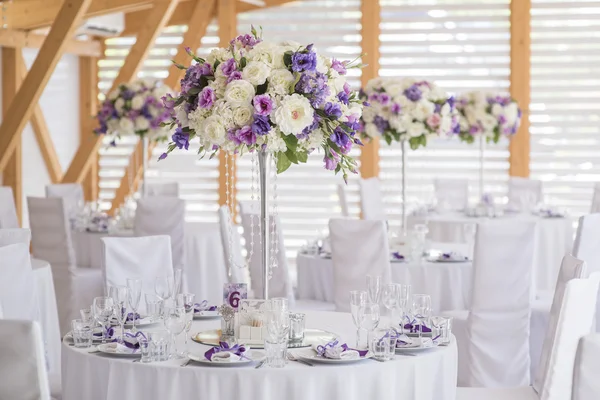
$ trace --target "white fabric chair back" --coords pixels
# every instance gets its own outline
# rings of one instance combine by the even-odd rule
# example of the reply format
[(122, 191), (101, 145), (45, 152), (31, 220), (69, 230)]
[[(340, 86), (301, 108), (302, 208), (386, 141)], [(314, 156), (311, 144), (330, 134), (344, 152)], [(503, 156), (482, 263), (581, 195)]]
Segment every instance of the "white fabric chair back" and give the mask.
[(257, 201), (239, 201), (238, 203), (239, 205), (240, 215), (245, 215), (254, 214), (259, 215), (260, 213), (260, 203)]
[(600, 381), (598, 374), (600, 370), (600, 335), (596, 334), (590, 334), (580, 339), (578, 347), (573, 376), (572, 400), (596, 400), (600, 399)]
[(468, 180), (464, 179), (435, 179), (434, 182), (435, 196), (439, 204), (441, 202), (445, 202), (452, 210), (461, 210), (468, 206), (468, 194), (469, 196)]
[(0, 228), (4, 229), (19, 228), (19, 224), (17, 215), (12, 188), (7, 186), (0, 186)]
[(362, 218), (366, 220), (385, 220), (387, 219), (381, 191), (380, 182), (378, 178), (374, 177), (375, 178), (362, 179), (359, 181), (361, 205)]
[(0, 303), (2, 306), (4, 318), (11, 319), (39, 320), (39, 308), (37, 300), (36, 287), (35, 279), (32, 270), (28, 245), (20, 243), (0, 247)]
[(50, 393), (48, 375), (45, 360), (45, 352), (40, 325), (36, 321), (8, 320), (0, 320), (0, 399), (25, 400), (50, 400)]
[(71, 234), (66, 207), (62, 198), (35, 198), (27, 197), (30, 225), (32, 236), (32, 252), (35, 258), (43, 259), (51, 264), (54, 272), (54, 268), (71, 268), (75, 266), (75, 255), (71, 240)]
[(147, 236), (166, 235), (170, 236), (171, 252), (173, 258), (172, 263), (175, 269), (184, 267), (185, 253), (185, 201), (174, 197), (148, 197), (138, 200), (134, 224), (134, 232), (136, 237)]
[(596, 183), (594, 187), (594, 189), (591, 208), (591, 213), (600, 213), (600, 183)]
[(158, 183), (144, 183), (144, 189), (142, 192), (145, 197), (152, 197), (156, 196), (165, 197), (179, 197), (179, 191), (180, 191), (178, 182)]
[(390, 254), (385, 221), (375, 221), (340, 219), (330, 219), (329, 227), (332, 255), (334, 279), (334, 301), (337, 311), (350, 312), (350, 297), (349, 292), (353, 290), (366, 290), (366, 275), (381, 275), (384, 283), (389, 283), (391, 278)]
[[(574, 368), (578, 344), (581, 338), (591, 332), (595, 311), (596, 301), (600, 279), (600, 273), (592, 273), (588, 279), (572, 279), (567, 283), (562, 299), (556, 294), (553, 301), (552, 311), (550, 317), (547, 335), (544, 341), (542, 360), (533, 385), (541, 400), (554, 400), (571, 399)], [(554, 303), (561, 304), (555, 307)]]
[(534, 255), (536, 228), (535, 222), (509, 221), (492, 221), (478, 224), (475, 244), (471, 308), (467, 321), (467, 332), (468, 342), (466, 351), (468, 370), (467, 386), (486, 387), (508, 387), (527, 386), (529, 382), (530, 360), (529, 343), (532, 271)]
[[(126, 285), (127, 278), (142, 279), (142, 293), (155, 293), (154, 285), (156, 276), (165, 277), (173, 274), (173, 270), (170, 237), (166, 235), (159, 236), (133, 237), (108, 237), (102, 238), (103, 244), (103, 263), (106, 287), (121, 285)], [(145, 309), (143, 298), (140, 302), (140, 308)]]
[[(576, 236), (573, 248), (573, 255), (585, 262), (590, 273), (595, 272), (600, 272), (600, 213), (595, 214), (591, 214), (580, 217)], [(600, 292), (599, 297), (596, 307), (596, 322), (597, 326), (596, 331), (600, 331)]]
[(525, 202), (528, 197), (534, 203), (530, 205), (535, 205), (543, 200), (543, 195), (542, 182), (538, 180), (533, 180), (528, 178), (514, 177), (510, 177), (508, 184), (508, 203), (520, 208), (526, 206)]
[(349, 217), (349, 208), (346, 190), (346, 185), (344, 184), (338, 184), (337, 187), (337, 191), (341, 213), (343, 217)]
[(81, 184), (75, 183), (70, 183), (66, 184), (54, 184), (46, 186), (46, 198), (63, 198), (69, 216), (74, 216), (83, 205), (84, 203), (84, 196)]
[(26, 245), (29, 250), (31, 239), (31, 232), (29, 229), (21, 228), (16, 228), (14, 229), (0, 229), (0, 247), (1, 247), (13, 244), (21, 243)]
[(225, 261), (228, 271), (229, 278), (231, 283), (248, 283), (245, 274), (245, 261), (242, 254), (241, 239), (238, 228), (233, 222), (229, 210), (227, 206), (221, 206), (219, 209), (219, 219), (221, 238), (224, 254)]

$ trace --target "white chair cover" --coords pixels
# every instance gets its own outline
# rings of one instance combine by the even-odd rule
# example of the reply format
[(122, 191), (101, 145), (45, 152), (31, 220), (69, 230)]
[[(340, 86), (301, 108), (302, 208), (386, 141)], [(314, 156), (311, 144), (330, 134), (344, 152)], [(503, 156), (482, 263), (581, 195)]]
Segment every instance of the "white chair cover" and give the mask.
[(40, 325), (34, 321), (10, 320), (0, 320), (0, 399), (13, 400), (50, 400), (50, 390), (45, 361), (45, 353)]
[(445, 202), (452, 210), (461, 210), (468, 206), (468, 196), (469, 194), (468, 179), (435, 179), (434, 181), (435, 195), (438, 202)]
[(375, 221), (340, 219), (330, 219), (329, 227), (332, 255), (334, 282), (334, 301), (337, 311), (350, 312), (350, 299), (349, 292), (353, 290), (366, 290), (366, 275), (380, 275), (385, 283), (389, 283), (391, 279), (390, 255), (386, 227), (384, 221)]
[(0, 229), (0, 247), (9, 245), (14, 244), (21, 243), (26, 245), (29, 250), (31, 239), (31, 232), (29, 229), (21, 228), (15, 228), (13, 229)]
[(54, 184), (46, 186), (46, 198), (63, 198), (66, 206), (69, 217), (75, 215), (81, 206), (82, 207), (84, 203), (84, 196), (81, 184), (75, 183), (70, 183), (66, 184)]
[(573, 279), (567, 283), (563, 298), (557, 293), (554, 298), (549, 328), (544, 343), (542, 357), (533, 386), (542, 400), (555, 400), (570, 399), (573, 384), (572, 380), (578, 343), (581, 338), (591, 332), (595, 311), (595, 306), (600, 280), (600, 273), (592, 273), (588, 279)]
[(20, 243), (0, 247), (0, 303), (3, 310), (4, 318), (11, 319), (22, 319), (34, 321), (39, 320), (39, 308), (37, 298), (36, 285), (31, 264), (28, 245)]
[[(161, 277), (173, 275), (173, 270), (170, 237), (165, 235), (159, 236), (135, 237), (103, 237), (103, 268), (105, 272), (105, 279), (106, 287), (126, 285), (127, 278), (142, 279), (142, 293), (155, 293), (154, 285), (156, 277)], [(142, 298), (140, 302), (140, 309), (145, 311), (145, 303)]]
[(35, 258), (42, 259), (50, 263), (56, 292), (61, 332), (64, 336), (70, 329), (71, 320), (80, 317), (79, 310), (90, 306), (94, 298), (104, 293), (102, 273), (101, 269), (77, 268), (75, 261), (75, 255), (71, 240), (71, 233), (68, 222), (66, 209), (62, 198), (34, 198), (28, 197), (28, 204), (29, 216), (32, 235), (32, 251)]
[(17, 215), (12, 188), (7, 186), (0, 186), (0, 228), (4, 229), (19, 228), (19, 224)]
[(596, 183), (594, 187), (594, 189), (591, 208), (591, 213), (600, 213), (600, 183)]
[(361, 204), (362, 218), (368, 220), (385, 220), (387, 219), (381, 191), (379, 178), (372, 178), (359, 180)]
[(168, 235), (171, 239), (171, 254), (173, 257), (173, 268), (184, 268), (185, 252), (185, 201), (172, 197), (149, 197), (138, 200), (135, 215), (134, 232), (136, 236), (147, 236)]
[(337, 185), (337, 192), (342, 216), (345, 217), (349, 217), (349, 208), (346, 190), (346, 185), (341, 183)]
[(577, 352), (573, 377), (573, 381), (572, 400), (596, 400), (600, 399), (600, 381), (599, 377), (600, 367), (600, 335), (596, 334), (591, 334), (580, 339)]
[(152, 197), (156, 196), (163, 197), (174, 197), (178, 198), (180, 189), (178, 182), (158, 183), (144, 183), (144, 189), (142, 192), (145, 197)]
[(528, 178), (514, 177), (510, 177), (508, 184), (508, 203), (520, 208), (525, 206), (524, 202), (526, 194), (530, 194), (532, 200), (534, 204), (543, 201), (543, 195), (542, 182), (538, 180), (533, 180)]
[(229, 279), (231, 283), (248, 283), (245, 267), (246, 262), (245, 261), (242, 254), (241, 239), (238, 228), (233, 222), (229, 210), (227, 206), (221, 206), (219, 209), (219, 219), (221, 238), (224, 254), (225, 262), (227, 266)]
[(478, 224), (475, 244), (473, 288), (470, 312), (466, 318), (466, 324), (460, 316), (456, 316), (453, 330), (457, 338), (459, 351), (459, 386), (484, 387), (512, 387), (528, 385), (530, 368), (529, 338), (532, 272), (534, 253), (536, 228), (534, 221), (492, 221)]

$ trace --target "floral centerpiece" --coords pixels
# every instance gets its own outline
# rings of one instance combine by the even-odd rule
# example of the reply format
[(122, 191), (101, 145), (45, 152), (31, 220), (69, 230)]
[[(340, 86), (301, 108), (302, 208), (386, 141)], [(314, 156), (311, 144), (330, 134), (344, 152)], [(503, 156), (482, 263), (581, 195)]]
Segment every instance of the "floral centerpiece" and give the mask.
[(294, 164), (305, 163), (309, 153), (316, 149), (322, 149), (324, 153), (324, 168), (342, 173), (346, 180), (348, 172), (355, 172), (356, 163), (348, 154), (353, 146), (362, 144), (356, 134), (362, 112), (362, 102), (350, 88), (345, 76), (348, 68), (360, 67), (354, 62), (340, 61), (319, 55), (313, 46), (289, 42), (275, 44), (262, 41), (261, 37), (253, 27), (252, 34), (241, 35), (231, 41), (229, 47), (213, 49), (205, 60), (187, 50), (196, 62), (188, 67), (177, 65), (187, 71), (181, 82), (181, 93), (176, 96), (167, 95), (163, 102), (173, 117), (171, 125), (175, 130), (166, 153), (160, 155), (161, 160), (176, 148), (188, 150), (191, 139), (199, 141), (199, 156), (213, 155), (222, 150), (231, 154), (241, 154), (263, 150), (275, 156), (279, 174)]
[(456, 106), (460, 116), (460, 131), (459, 136), (461, 140), (469, 143), (473, 143), (476, 136), (481, 136), (485, 138), (487, 142), (492, 141), (497, 144), (502, 136), (509, 137), (515, 134), (519, 127), (522, 113), (517, 104), (509, 95), (493, 94), (480, 91), (473, 91), (462, 94), (458, 97)]
[(98, 134), (109, 135), (112, 139), (111, 145), (116, 145), (116, 140), (122, 136), (136, 135), (147, 138), (152, 141), (157, 141), (167, 139), (169, 130), (162, 124), (170, 119), (170, 112), (163, 106), (162, 99), (171, 90), (159, 81), (143, 80), (138, 80), (133, 82), (122, 84), (108, 94), (106, 99), (97, 115), (99, 126), (94, 132)]
[(450, 135), (458, 132), (458, 120), (455, 108), (454, 99), (432, 82), (407, 78), (385, 78), (379, 77), (369, 81), (361, 94), (361, 99), (370, 102), (370, 107), (364, 109), (362, 121), (364, 126), (363, 135), (367, 138), (382, 137), (389, 145), (394, 141), (407, 141), (412, 149), (416, 149), (421, 146), (426, 146), (428, 137)]

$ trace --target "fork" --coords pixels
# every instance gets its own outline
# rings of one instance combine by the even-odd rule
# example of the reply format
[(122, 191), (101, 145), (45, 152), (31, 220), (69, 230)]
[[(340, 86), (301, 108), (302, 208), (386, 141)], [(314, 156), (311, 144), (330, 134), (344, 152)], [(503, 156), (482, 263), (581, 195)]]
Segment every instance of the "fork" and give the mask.
[(313, 366), (315, 365), (303, 359), (298, 358), (296, 357), (291, 353), (287, 353), (287, 356), (288, 360), (298, 362), (304, 364), (308, 366)]
[(255, 367), (255, 369), (258, 369), (263, 367), (266, 362), (266, 359), (264, 359), (260, 361)]

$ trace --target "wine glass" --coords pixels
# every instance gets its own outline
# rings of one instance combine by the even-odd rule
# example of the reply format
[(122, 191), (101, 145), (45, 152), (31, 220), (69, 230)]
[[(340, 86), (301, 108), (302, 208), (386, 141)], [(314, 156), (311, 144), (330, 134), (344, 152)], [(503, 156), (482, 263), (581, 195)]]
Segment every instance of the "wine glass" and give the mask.
[(124, 338), (124, 327), (127, 317), (127, 303), (129, 295), (129, 289), (125, 286), (113, 286), (109, 288), (109, 295), (112, 299), (114, 304), (113, 313), (121, 329), (121, 342)]
[(381, 291), (382, 277), (378, 276), (367, 275), (366, 277), (368, 297), (370, 302), (374, 304), (379, 304), (380, 299), (381, 295)]
[(364, 328), (367, 332), (367, 345), (371, 339), (370, 337), (373, 331), (379, 326), (380, 318), (380, 308), (378, 304), (369, 303), (365, 305), (364, 310), (364, 325), (363, 323)]
[(157, 276), (155, 279), (155, 292), (163, 301), (168, 299), (172, 297), (173, 293), (173, 276)]
[(184, 307), (186, 314), (185, 339), (184, 345), (187, 353), (188, 340), (189, 332), (191, 328), (192, 323), (194, 314), (194, 304), (195, 294), (187, 293), (183, 293), (176, 296), (177, 306), (180, 307)]
[(365, 321), (365, 308), (367, 301), (367, 292), (363, 291), (350, 291), (350, 308), (354, 323), (357, 329), (357, 348), (360, 344), (361, 330)]
[(411, 299), (411, 285), (405, 285), (399, 284), (398, 287), (399, 292), (398, 299), (398, 307), (401, 313), (400, 318), (400, 325), (402, 333), (404, 329), (404, 325), (403, 321), (406, 315), (408, 314), (411, 307), (410, 301)]
[(174, 358), (183, 354), (178, 352), (177, 345), (175, 338), (184, 331), (187, 323), (187, 317), (185, 307), (179, 307), (176, 302), (172, 301), (165, 305), (164, 314), (164, 325), (166, 329), (169, 333), (171, 337), (171, 341), (174, 345), (172, 353), (172, 358)]
[(183, 280), (184, 274), (182, 268), (178, 268), (174, 270), (174, 283), (173, 296), (175, 297), (181, 293), (182, 293), (183, 289)]
[(419, 325), (419, 339), (421, 340), (423, 326), (427, 326), (430, 325), (431, 311), (431, 296), (424, 294), (414, 294), (412, 298), (413, 305), (412, 303), (413, 314), (417, 324)]
[(128, 303), (132, 311), (133, 315), (133, 319), (132, 332), (136, 333), (136, 316), (141, 298), (142, 283), (142, 279), (136, 279), (130, 278), (126, 280), (127, 286), (129, 290)]
[(100, 325), (102, 330), (102, 343), (106, 343), (106, 333), (107, 331), (106, 326), (109, 322), (110, 318), (113, 313), (114, 303), (112, 298), (104, 296), (94, 298), (92, 307), (92, 311), (95, 319)]
[(390, 312), (390, 327), (394, 328), (395, 320), (395, 311), (399, 301), (400, 285), (393, 283), (384, 285), (382, 293), (382, 300), (383, 304)]

